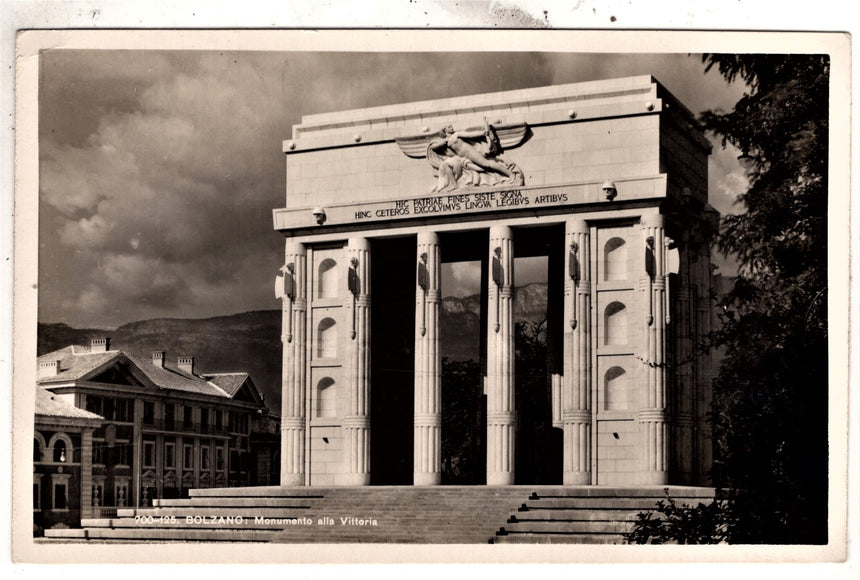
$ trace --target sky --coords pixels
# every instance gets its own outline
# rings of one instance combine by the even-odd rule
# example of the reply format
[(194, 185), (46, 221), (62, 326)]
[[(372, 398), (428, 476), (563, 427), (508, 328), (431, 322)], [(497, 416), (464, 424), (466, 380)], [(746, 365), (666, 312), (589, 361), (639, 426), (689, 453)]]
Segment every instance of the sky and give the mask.
[[(716, 72), (705, 74), (700, 55), (679, 54), (474, 53), (251, 52), (59, 49), (42, 52), (40, 67), (39, 122), (39, 322), (62, 322), (77, 327), (112, 329), (124, 323), (157, 317), (200, 318), (280, 307), (271, 288), (283, 255), (283, 237), (272, 228), (272, 209), (284, 206), (285, 163), (281, 147), (302, 115), (480, 93), (645, 74), (652, 74), (694, 113), (710, 109), (731, 110), (745, 87), (729, 84)], [(709, 167), (710, 203), (723, 213), (740, 211), (732, 202), (747, 184), (735, 150), (724, 150), (716, 140)]]

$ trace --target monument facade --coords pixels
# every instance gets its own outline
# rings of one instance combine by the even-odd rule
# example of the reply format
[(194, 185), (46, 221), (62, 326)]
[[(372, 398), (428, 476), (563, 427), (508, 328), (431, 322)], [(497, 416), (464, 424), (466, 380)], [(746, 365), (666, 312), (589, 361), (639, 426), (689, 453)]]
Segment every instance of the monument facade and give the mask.
[[(283, 400), (281, 426), (281, 485), (441, 485), (458, 465), (479, 463), (481, 472), (465, 482), (479, 485), (546, 484), (634, 486), (673, 484), (705, 485), (712, 458), (707, 423), (713, 363), (696, 348), (712, 324), (709, 237), (719, 218), (707, 202), (708, 145), (690, 112), (651, 76), (644, 76), (470, 96), (307, 116), (283, 145), (286, 158), (286, 205), (274, 211), (274, 227), (286, 237), (284, 265), (276, 278), (276, 293), (283, 305)], [(443, 364), (444, 334), (466, 336), (466, 327), (443, 330), (446, 264), (471, 263), (481, 279), (475, 300), (479, 331), (475, 334), (476, 374), (454, 380)], [(546, 264), (541, 371), (527, 373), (517, 327), (515, 265), (529, 256)], [(461, 407), (454, 432), (448, 400), (474, 392), (475, 405)]]

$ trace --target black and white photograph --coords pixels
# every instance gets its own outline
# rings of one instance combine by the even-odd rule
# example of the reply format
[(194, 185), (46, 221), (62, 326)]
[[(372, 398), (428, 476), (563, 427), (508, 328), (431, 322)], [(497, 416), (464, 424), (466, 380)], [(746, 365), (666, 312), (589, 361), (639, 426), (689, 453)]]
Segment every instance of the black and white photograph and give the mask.
[(494, 561), (540, 557), (555, 562), (649, 560), (688, 549), (711, 558), (830, 562), (845, 559), (847, 521), (849, 44), (843, 35), (819, 33), (743, 34), (485, 30), (147, 31), (32, 31), (19, 36), (16, 220), (13, 542), (28, 561), (134, 561), (162, 551), (170, 562), (201, 550), (220, 561), (303, 559), (297, 550), (353, 551), (356, 562), (412, 554)]

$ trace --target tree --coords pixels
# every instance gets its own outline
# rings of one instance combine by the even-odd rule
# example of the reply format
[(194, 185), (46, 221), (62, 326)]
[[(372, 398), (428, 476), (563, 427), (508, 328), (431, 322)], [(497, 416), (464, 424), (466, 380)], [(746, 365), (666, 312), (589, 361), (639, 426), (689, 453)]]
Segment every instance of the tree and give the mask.
[(711, 417), (714, 441), (713, 483), (724, 491), (726, 500), (707, 508), (660, 503), (658, 519), (642, 513), (629, 540), (637, 543), (698, 542), (826, 544), (827, 540), (828, 426), (827, 243), (827, 195), (829, 58), (821, 55), (706, 55), (702, 57), (708, 71), (715, 66), (729, 82), (741, 79), (750, 87), (731, 112), (707, 111), (699, 118), (705, 129), (741, 150), (750, 162), (749, 189), (737, 197), (741, 212), (725, 216), (715, 242), (719, 251), (736, 259), (740, 269), (729, 294), (719, 299), (720, 328), (709, 337), (711, 346), (725, 352), (715, 380)]
[(722, 328), (712, 338), (726, 352), (715, 380), (712, 419), (715, 450), (714, 483), (730, 491), (728, 540), (737, 543), (826, 543), (828, 451), (827, 430), (828, 375), (827, 338), (827, 195), (829, 58), (822, 55), (707, 55), (702, 58), (707, 70), (715, 66), (730, 83), (740, 77), (751, 88), (729, 113), (709, 111), (700, 117), (705, 128), (752, 157), (749, 189), (737, 198), (743, 211), (725, 217), (717, 241), (718, 250), (739, 260), (739, 273), (729, 294), (720, 300)]

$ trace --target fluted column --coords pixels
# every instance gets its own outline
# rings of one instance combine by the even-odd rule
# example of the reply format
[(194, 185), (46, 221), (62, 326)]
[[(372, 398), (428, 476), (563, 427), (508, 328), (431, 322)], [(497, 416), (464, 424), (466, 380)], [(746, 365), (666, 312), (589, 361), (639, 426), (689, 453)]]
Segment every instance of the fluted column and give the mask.
[(305, 476), (305, 414), (307, 298), (306, 293), (307, 271), (306, 249), (302, 244), (288, 243), (285, 256), (285, 265), (283, 269), (284, 287), (282, 302), (282, 336), (283, 352), (281, 430), (281, 485), (303, 485)]
[(592, 415), (591, 386), (591, 327), (590, 306), (591, 286), (589, 228), (584, 220), (571, 220), (566, 223), (565, 249), (566, 253), (564, 315), (564, 372), (562, 396), (562, 418), (564, 437), (563, 483), (567, 485), (588, 485), (592, 483), (591, 459)]
[(675, 393), (676, 401), (674, 419), (675, 427), (674, 432), (676, 460), (677, 469), (682, 477), (680, 483), (693, 484), (693, 460), (695, 452), (693, 411), (692, 364), (695, 346), (691, 337), (690, 322), (690, 269), (689, 238), (688, 233), (684, 231), (684, 242), (682, 246), (680, 268), (678, 275), (677, 305), (672, 322), (674, 329), (676, 361), (675, 368)]
[(347, 372), (348, 408), (343, 420), (345, 444), (346, 472), (339, 477), (339, 483), (346, 485), (369, 485), (370, 481), (370, 279), (370, 242), (364, 238), (350, 238), (347, 247), (349, 286), (345, 308), (346, 319), (349, 323), (349, 356)]
[(643, 217), (641, 226), (645, 257), (645, 263), (640, 281), (643, 311), (643, 339), (642, 360), (645, 365), (645, 390), (638, 418), (642, 428), (645, 445), (645, 461), (643, 466), (642, 483), (650, 486), (668, 483), (668, 425), (665, 353), (666, 324), (665, 305), (664, 221), (662, 215), (653, 214)]
[(487, 401), (487, 485), (509, 485), (514, 483), (514, 449), (516, 422), (514, 399), (514, 378), (513, 261), (512, 229), (506, 226), (495, 226), (490, 228), (490, 241), (489, 260), (491, 274), (488, 278)]
[(414, 456), (413, 485), (437, 485), (441, 483), (441, 367), (439, 317), (441, 290), (439, 236), (433, 232), (419, 232), (417, 240), (416, 291), (414, 417)]

